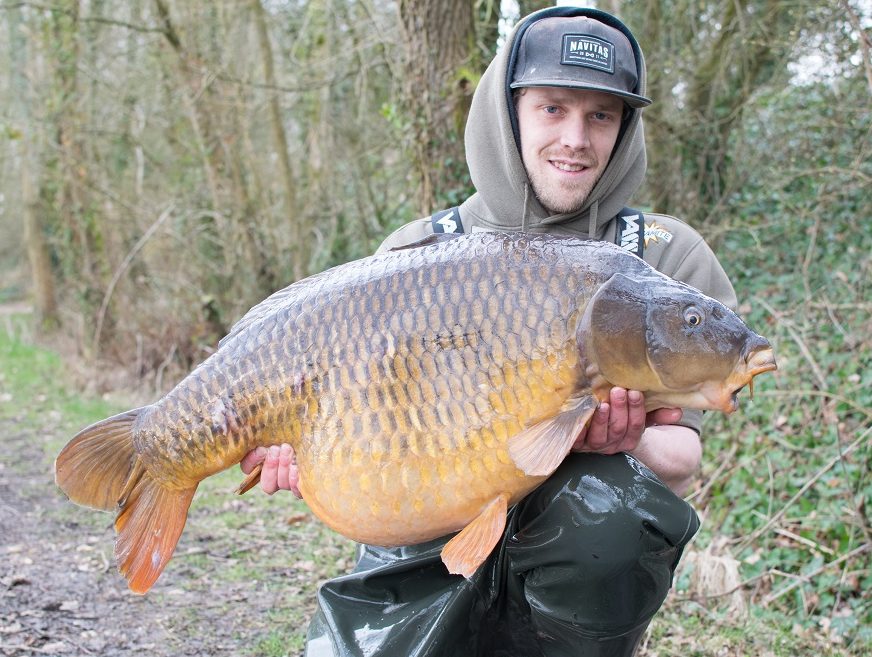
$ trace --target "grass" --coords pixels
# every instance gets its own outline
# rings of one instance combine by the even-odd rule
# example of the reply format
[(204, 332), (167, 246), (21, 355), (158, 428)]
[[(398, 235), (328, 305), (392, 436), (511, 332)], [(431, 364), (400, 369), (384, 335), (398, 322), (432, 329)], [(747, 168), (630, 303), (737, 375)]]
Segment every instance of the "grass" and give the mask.
[(762, 612), (740, 619), (701, 608), (685, 605), (681, 608), (667, 607), (655, 620), (641, 654), (650, 657), (708, 657), (712, 656), (795, 657), (802, 655), (816, 655), (820, 657), (831, 657), (845, 654), (843, 646), (833, 643), (822, 634), (810, 633), (797, 626), (781, 613)]
[(295, 631), (295, 626), (287, 621), (283, 614), (280, 618), (274, 620), (280, 627), (271, 631), (257, 642), (254, 648), (254, 654), (263, 657), (286, 657), (302, 653), (305, 646), (305, 638)]
[[(655, 622), (646, 655), (872, 655), (872, 571), (870, 565), (872, 542), (868, 512), (872, 489), (869, 465), (872, 460), (872, 295), (872, 235), (851, 230), (850, 213), (831, 215), (826, 238), (816, 234), (822, 227), (811, 211), (804, 220), (772, 221), (758, 231), (746, 217), (744, 227), (730, 232), (719, 252), (741, 295), (741, 312), (751, 327), (770, 339), (777, 355), (779, 371), (760, 378), (753, 404), (745, 397), (740, 411), (729, 418), (709, 413), (703, 432), (705, 449), (703, 474), (691, 498), (704, 523), (680, 569), (675, 594)], [(848, 217), (842, 225), (836, 217)]]
[(29, 318), (21, 315), (1, 317), (4, 321), (0, 326), (0, 387), (0, 418), (12, 419), (29, 426), (41, 426), (51, 421), (64, 431), (77, 430), (94, 421), (123, 410), (117, 403), (103, 398), (84, 397), (73, 389), (72, 383), (63, 376), (64, 365), (60, 356), (55, 352), (34, 345), (29, 328)]

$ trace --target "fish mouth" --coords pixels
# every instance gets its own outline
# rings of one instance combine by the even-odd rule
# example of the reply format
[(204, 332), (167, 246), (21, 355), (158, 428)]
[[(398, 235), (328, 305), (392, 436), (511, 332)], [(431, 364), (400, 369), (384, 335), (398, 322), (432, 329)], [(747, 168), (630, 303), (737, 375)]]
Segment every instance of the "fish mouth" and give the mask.
[(777, 366), (773, 351), (769, 346), (755, 351), (748, 356), (744, 367), (734, 377), (730, 377), (730, 386), (726, 389), (731, 390), (721, 410), (727, 413), (731, 413), (738, 409), (738, 396), (741, 390), (747, 386), (749, 390), (749, 396), (753, 400), (753, 379), (760, 374), (776, 370)]
[(772, 349), (767, 345), (754, 352), (745, 359), (740, 360), (733, 372), (725, 378), (711, 379), (702, 383), (694, 389), (685, 391), (665, 391), (661, 393), (650, 391), (645, 393), (645, 406), (647, 411), (665, 407), (669, 408), (674, 407), (714, 411), (730, 414), (738, 410), (739, 404), (738, 397), (741, 390), (748, 386), (753, 399), (753, 379), (760, 374), (777, 369), (777, 366)]

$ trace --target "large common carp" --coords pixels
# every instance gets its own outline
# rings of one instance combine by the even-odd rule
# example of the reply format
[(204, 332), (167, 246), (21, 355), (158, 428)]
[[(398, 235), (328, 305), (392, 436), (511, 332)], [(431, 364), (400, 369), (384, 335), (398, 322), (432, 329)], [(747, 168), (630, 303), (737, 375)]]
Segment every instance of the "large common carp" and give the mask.
[(694, 289), (658, 273), (640, 259), (607, 242), (505, 233), (478, 233), (448, 238), (433, 238), (407, 248), (345, 264), (290, 285), (251, 309), (221, 342), (219, 349), (158, 402), (96, 423), (76, 435), (56, 459), (56, 482), (75, 503), (117, 512), (115, 557), (132, 590), (145, 593), (162, 572), (180, 536), (198, 482), (239, 462), (248, 451), (258, 446), (289, 442), (296, 451), (302, 495), (318, 519), (355, 541), (389, 546), (413, 544), (462, 530), (442, 551), (448, 570), (468, 576), (485, 560), (503, 532), (507, 510), (555, 470), (609, 388), (615, 385), (644, 392), (648, 410), (662, 406), (734, 411), (737, 392), (757, 375), (776, 368), (769, 342), (749, 330), (731, 310)]

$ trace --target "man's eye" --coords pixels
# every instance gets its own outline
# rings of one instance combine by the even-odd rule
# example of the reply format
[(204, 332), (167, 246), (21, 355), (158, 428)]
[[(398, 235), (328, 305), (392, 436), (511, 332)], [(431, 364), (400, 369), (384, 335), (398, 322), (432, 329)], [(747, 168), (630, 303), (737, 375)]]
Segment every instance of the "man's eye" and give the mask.
[(559, 108), (555, 106), (545, 106), (544, 109), (545, 112), (551, 114), (556, 114), (559, 112)]
[(597, 112), (594, 114), (594, 118), (598, 121), (605, 121), (609, 119), (609, 115), (607, 113), (601, 112)]

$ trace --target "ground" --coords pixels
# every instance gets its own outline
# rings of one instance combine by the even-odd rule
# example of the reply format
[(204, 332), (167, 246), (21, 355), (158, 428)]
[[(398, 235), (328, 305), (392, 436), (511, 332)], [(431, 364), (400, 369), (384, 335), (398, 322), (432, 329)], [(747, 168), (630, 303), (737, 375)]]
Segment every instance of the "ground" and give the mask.
[(240, 655), (300, 655), (306, 621), (314, 606), (316, 585), (330, 574), (349, 568), (353, 546), (328, 533), (286, 494), (270, 499), (256, 491), (238, 499), (230, 491), (241, 475), (230, 471), (205, 483), (195, 500), (177, 552), (155, 587), (145, 597), (130, 593), (111, 559), (114, 536), (110, 515), (77, 507), (66, 500), (53, 483), (49, 448), (61, 443), (49, 416), (43, 426), (0, 418), (3, 453), (0, 470), (0, 655), (99, 655), (103, 657), (142, 655), (161, 657)]

